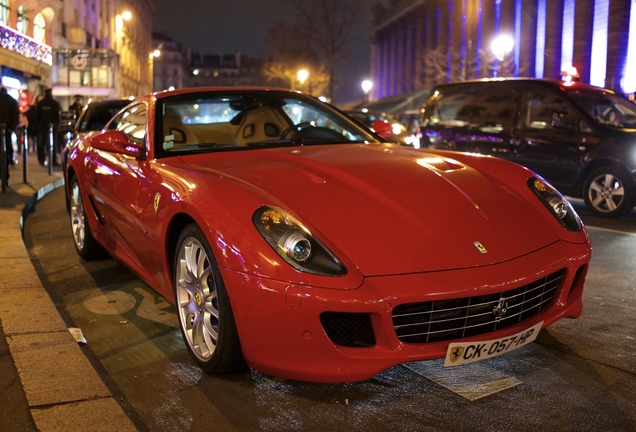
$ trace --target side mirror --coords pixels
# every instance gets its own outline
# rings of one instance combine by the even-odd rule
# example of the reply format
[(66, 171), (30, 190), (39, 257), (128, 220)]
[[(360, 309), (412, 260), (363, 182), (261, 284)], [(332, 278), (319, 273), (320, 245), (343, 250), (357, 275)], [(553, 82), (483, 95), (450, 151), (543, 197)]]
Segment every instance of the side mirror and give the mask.
[(372, 124), (372, 128), (375, 132), (377, 134), (383, 138), (385, 138), (392, 134), (392, 128), (391, 124), (387, 121), (379, 120), (375, 120)]
[(121, 154), (136, 158), (140, 158), (145, 157), (145, 147), (137, 143), (129, 141), (127, 135), (120, 131), (112, 130), (95, 135), (91, 140), (91, 146), (97, 149), (114, 153)]

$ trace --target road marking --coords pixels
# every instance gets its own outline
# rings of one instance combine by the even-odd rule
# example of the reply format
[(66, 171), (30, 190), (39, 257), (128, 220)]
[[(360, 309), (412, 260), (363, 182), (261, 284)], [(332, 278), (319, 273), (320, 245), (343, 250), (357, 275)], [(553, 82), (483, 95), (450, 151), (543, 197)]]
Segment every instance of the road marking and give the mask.
[(178, 318), (176, 313), (169, 311), (171, 305), (161, 297), (156, 296), (143, 288), (135, 288), (135, 291), (143, 297), (140, 303), (132, 294), (117, 290), (109, 291), (93, 290), (83, 302), (84, 307), (95, 314), (102, 315), (123, 315), (135, 309), (136, 315), (141, 318), (152, 321), (171, 327), (178, 327)]
[(161, 297), (157, 297), (143, 288), (136, 288), (135, 291), (144, 297), (136, 312), (136, 315), (142, 318), (163, 324), (169, 327), (178, 327), (178, 319), (177, 314), (167, 311), (171, 306), (166, 300)]
[(590, 230), (601, 231), (610, 233), (619, 234), (630, 236), (635, 236), (636, 238), (636, 233), (617, 230), (611, 229), (585, 225), (585, 229)]
[(468, 364), (452, 368), (443, 368), (443, 360), (417, 362), (404, 364), (403, 366), (424, 377), (471, 401), (479, 399), (522, 384), (523, 382), (515, 378), (509, 376), (499, 371), (479, 363)]

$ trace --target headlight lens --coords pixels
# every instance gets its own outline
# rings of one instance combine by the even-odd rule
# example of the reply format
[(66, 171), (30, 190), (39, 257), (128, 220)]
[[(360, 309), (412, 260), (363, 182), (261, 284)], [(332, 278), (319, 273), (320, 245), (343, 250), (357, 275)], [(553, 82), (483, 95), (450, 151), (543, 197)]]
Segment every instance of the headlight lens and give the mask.
[(574, 232), (579, 232), (582, 228), (582, 223), (578, 215), (568, 201), (554, 188), (546, 182), (532, 176), (528, 181), (528, 185), (533, 192), (563, 226), (568, 230)]
[(298, 270), (309, 273), (331, 276), (341, 276), (347, 273), (345, 266), (323, 245), (294, 217), (282, 209), (268, 206), (263, 206), (254, 213), (253, 220), (254, 224), (264, 238), (284, 260)]

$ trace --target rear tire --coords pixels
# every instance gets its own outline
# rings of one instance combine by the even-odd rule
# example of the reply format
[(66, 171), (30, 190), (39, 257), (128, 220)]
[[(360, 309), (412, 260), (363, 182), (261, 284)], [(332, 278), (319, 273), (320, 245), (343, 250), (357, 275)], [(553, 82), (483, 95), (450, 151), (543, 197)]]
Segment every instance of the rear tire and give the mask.
[(247, 368), (243, 355), (232, 309), (223, 280), (206, 237), (196, 224), (190, 224), (182, 232), (178, 241), (173, 266), (175, 297), (181, 332), (187, 348), (197, 363), (207, 374), (224, 374), (240, 372)]
[(98, 244), (92, 235), (87, 219), (84, 205), (77, 177), (73, 176), (70, 182), (69, 213), (70, 215), (71, 229), (76, 250), (80, 257), (86, 260), (91, 260), (99, 258), (105, 255), (104, 249)]
[(595, 215), (610, 218), (619, 218), (631, 211), (634, 205), (634, 186), (630, 177), (623, 171), (615, 167), (608, 166), (595, 169), (589, 174), (585, 181), (583, 191), (583, 197), (586, 205)]

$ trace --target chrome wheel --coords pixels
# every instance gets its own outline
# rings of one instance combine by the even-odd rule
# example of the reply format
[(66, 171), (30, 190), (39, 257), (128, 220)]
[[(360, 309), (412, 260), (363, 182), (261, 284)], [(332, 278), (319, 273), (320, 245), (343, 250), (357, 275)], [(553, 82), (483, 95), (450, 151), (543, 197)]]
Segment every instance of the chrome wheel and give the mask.
[(70, 192), (70, 213), (72, 233), (76, 248), (83, 251), (85, 243), (85, 214), (83, 202), (80, 193), (79, 186), (76, 179), (74, 178), (71, 185)]
[(176, 298), (180, 322), (187, 342), (193, 354), (201, 361), (208, 361), (213, 355), (218, 343), (219, 335), (219, 312), (216, 287), (212, 272), (209, 258), (201, 243), (195, 237), (188, 237), (182, 242), (178, 255), (178, 263), (176, 277)]
[(619, 170), (612, 167), (607, 167), (598, 169), (591, 173), (586, 180), (584, 187), (584, 200), (589, 209), (599, 216), (612, 217), (620, 217), (630, 211), (633, 206), (632, 187), (628, 177)]
[(242, 352), (233, 312), (224, 282), (206, 237), (195, 223), (184, 228), (178, 240), (174, 255), (173, 268), (176, 307), (178, 311), (180, 328), (188, 349), (202, 369), (207, 373), (220, 374), (237, 372), (245, 369), (246, 365)]
[(86, 214), (86, 209), (82, 197), (77, 177), (72, 177), (69, 190), (70, 196), (69, 201), (69, 210), (72, 234), (75, 247), (78, 253), (83, 259), (88, 260), (99, 258), (105, 255), (104, 251), (101, 247), (95, 240), (92, 235)]
[(624, 188), (619, 178), (616, 177), (611, 174), (607, 173), (606, 174), (599, 176), (592, 180), (589, 191), (590, 196), (590, 200), (595, 209), (602, 212), (608, 212), (615, 211), (620, 205), (624, 197)]

